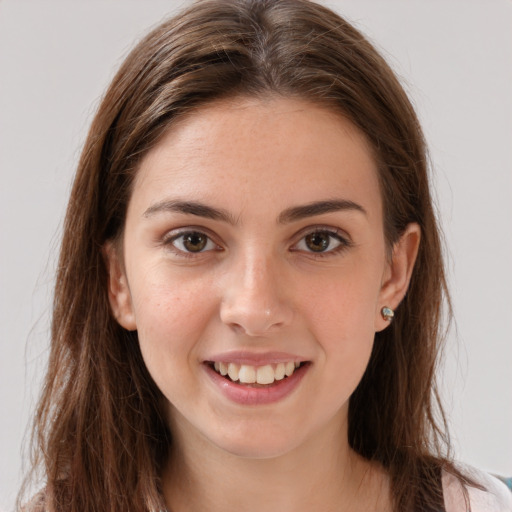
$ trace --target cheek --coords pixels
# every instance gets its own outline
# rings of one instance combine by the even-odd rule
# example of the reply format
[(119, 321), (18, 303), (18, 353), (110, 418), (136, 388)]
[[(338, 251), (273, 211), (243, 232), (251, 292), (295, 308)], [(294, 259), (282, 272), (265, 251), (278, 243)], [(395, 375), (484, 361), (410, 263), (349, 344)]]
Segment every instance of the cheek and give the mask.
[(320, 345), (325, 358), (332, 370), (329, 374), (330, 384), (337, 387), (343, 386), (348, 393), (352, 392), (360, 380), (366, 368), (373, 347), (375, 332), (375, 310), (380, 288), (380, 274), (367, 266), (355, 265), (347, 272), (335, 279), (317, 281), (317, 285), (302, 306), (309, 323), (309, 328)]
[(320, 279), (316, 276), (315, 282), (310, 284), (308, 293), (301, 293), (305, 299), (301, 305), (305, 313), (313, 322), (316, 327), (329, 333), (329, 338), (350, 338), (369, 337), (373, 340), (375, 309), (379, 299), (381, 274), (378, 267), (373, 268), (363, 262), (359, 262), (333, 275), (328, 275)]
[(184, 359), (192, 359), (197, 344), (206, 325), (211, 319), (215, 309), (215, 302), (214, 295), (206, 291), (207, 286), (204, 280), (200, 282), (194, 279), (183, 279), (178, 275), (170, 274), (164, 270), (148, 273), (135, 283), (132, 290), (132, 294), (139, 341), (144, 359), (149, 368), (166, 364), (170, 366), (179, 364), (183, 366)]
[(320, 320), (316, 323), (314, 334), (321, 346), (326, 357), (334, 364), (347, 380), (358, 382), (367, 365), (372, 349), (375, 335), (374, 328), (374, 309), (367, 306), (361, 307), (364, 302), (360, 302), (355, 298), (344, 303), (340, 302), (333, 306), (318, 309), (316, 317)]

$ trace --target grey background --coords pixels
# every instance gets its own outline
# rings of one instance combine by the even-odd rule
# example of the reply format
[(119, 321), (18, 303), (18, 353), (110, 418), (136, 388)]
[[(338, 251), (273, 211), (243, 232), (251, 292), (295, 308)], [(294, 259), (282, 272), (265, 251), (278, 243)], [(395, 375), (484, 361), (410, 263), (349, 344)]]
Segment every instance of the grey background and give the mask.
[[(420, 114), (431, 150), (438, 204), (447, 242), (449, 275), (457, 323), (450, 335), (442, 383), (457, 459), (489, 471), (512, 475), (512, 235), (512, 2), (508, 0), (368, 0), (324, 2), (342, 13), (377, 43), (405, 84)], [(51, 290), (61, 226), (72, 174), (89, 124), (101, 94), (134, 41), (184, 2), (125, 0), (82, 1), (0, 0), (0, 410), (0, 510), (11, 508), (20, 479), (22, 463), (21, 449), (29, 417), (36, 399), (47, 353)]]

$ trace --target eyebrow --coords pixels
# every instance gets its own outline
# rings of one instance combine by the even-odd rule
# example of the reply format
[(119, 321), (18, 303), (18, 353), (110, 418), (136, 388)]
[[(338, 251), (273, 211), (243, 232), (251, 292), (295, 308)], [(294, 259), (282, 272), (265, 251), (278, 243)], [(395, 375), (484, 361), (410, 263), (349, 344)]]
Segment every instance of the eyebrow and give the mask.
[[(226, 210), (212, 207), (199, 202), (192, 201), (170, 200), (163, 200), (151, 206), (144, 212), (143, 216), (147, 218), (159, 213), (166, 212), (172, 212), (193, 215), (200, 217), (226, 222), (233, 225), (237, 223), (236, 218)], [(279, 215), (277, 223), (285, 224), (322, 214), (348, 210), (360, 212), (367, 216), (366, 210), (360, 205), (350, 200), (338, 199), (327, 200), (314, 202), (304, 205), (293, 207), (285, 210)]]
[(187, 214), (227, 222), (231, 224), (236, 224), (236, 220), (228, 211), (211, 207), (202, 203), (192, 201), (170, 200), (164, 200), (151, 206), (144, 212), (143, 216), (147, 218), (159, 213), (166, 212), (171, 212)]
[(333, 199), (331, 200), (319, 201), (300, 206), (290, 208), (284, 211), (279, 215), (278, 222), (281, 223), (288, 223), (323, 214), (347, 210), (359, 212), (367, 216), (366, 210), (360, 205), (350, 200), (338, 199)]

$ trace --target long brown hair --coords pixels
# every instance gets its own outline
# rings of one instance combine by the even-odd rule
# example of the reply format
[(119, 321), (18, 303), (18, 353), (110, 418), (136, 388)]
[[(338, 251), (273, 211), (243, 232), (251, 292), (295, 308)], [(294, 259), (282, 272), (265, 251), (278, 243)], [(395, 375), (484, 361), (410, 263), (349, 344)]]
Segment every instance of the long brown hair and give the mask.
[(146, 370), (139, 349), (137, 335), (121, 329), (111, 313), (107, 296), (107, 270), (101, 253), (106, 241), (121, 236), (131, 189), (138, 163), (175, 119), (219, 98), (238, 95), (300, 97), (340, 111), (366, 134), (378, 164), (384, 206), (385, 234), (390, 248), (411, 221), (420, 225), (423, 236), (408, 293), (396, 313), (396, 319), (389, 328), (377, 334), (370, 362), (363, 379), (349, 401), (349, 444), (365, 458), (380, 462), (390, 474), (395, 511), (442, 508), (441, 470), (455, 471), (447, 459), (448, 438), (435, 384), (435, 373), (442, 335), (442, 310), (447, 297), (439, 234), (429, 190), (426, 150), (423, 135), (413, 108), (396, 77), (377, 51), (354, 27), (328, 9), (306, 0), (208, 0), (199, 2), (156, 28), (132, 50), (110, 85), (94, 119), (80, 159), (67, 212), (55, 290), (49, 366), (35, 421), (34, 467), (41, 466), (45, 475), (44, 510), (77, 512), (106, 510), (110, 512), (155, 511), (162, 507), (159, 476), (172, 439), (161, 412), (162, 396)]

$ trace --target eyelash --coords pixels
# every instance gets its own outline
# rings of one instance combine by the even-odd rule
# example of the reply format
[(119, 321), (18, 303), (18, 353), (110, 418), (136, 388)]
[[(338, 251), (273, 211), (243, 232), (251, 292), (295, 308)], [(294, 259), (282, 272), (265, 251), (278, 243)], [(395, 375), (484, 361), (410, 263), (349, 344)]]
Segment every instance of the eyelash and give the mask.
[[(172, 252), (181, 257), (188, 258), (192, 258), (210, 251), (221, 251), (222, 249), (219, 245), (215, 243), (210, 235), (201, 228), (188, 228), (178, 232), (173, 232), (164, 238), (163, 244), (171, 250)], [(184, 244), (186, 235), (191, 236), (206, 237), (205, 248), (211, 243), (214, 247), (212, 248), (202, 249), (198, 251), (188, 251), (175, 246), (175, 242), (181, 239), (181, 243)]]
[[(318, 259), (336, 255), (344, 251), (353, 246), (352, 242), (345, 233), (337, 229), (326, 227), (318, 226), (301, 234), (300, 240), (292, 247), (291, 252), (297, 252), (302, 251), (310, 257)], [(314, 235), (326, 235), (329, 237), (329, 241), (326, 250), (320, 251), (297, 249), (300, 243), (305, 243), (307, 237)], [(332, 242), (333, 238), (339, 245), (331, 249), (328, 249)]]
[[(326, 227), (315, 227), (315, 228), (302, 233), (299, 241), (292, 246), (290, 252), (302, 252), (311, 257), (318, 258), (323, 258), (340, 253), (349, 248), (354, 244), (339, 230)], [(202, 229), (188, 228), (177, 233), (170, 233), (163, 241), (164, 245), (177, 255), (181, 257), (190, 258), (196, 257), (207, 252), (224, 250), (219, 245), (214, 242), (211, 236)], [(329, 239), (326, 249), (318, 251), (301, 249), (297, 248), (301, 243), (306, 243), (307, 237), (315, 235), (327, 235)], [(204, 247), (197, 251), (190, 251), (178, 247), (174, 244), (181, 239), (181, 244), (185, 243), (184, 238), (187, 236), (194, 236), (205, 237), (206, 239)], [(329, 249), (333, 238), (338, 244), (335, 248)], [(207, 248), (210, 243), (215, 247)]]

